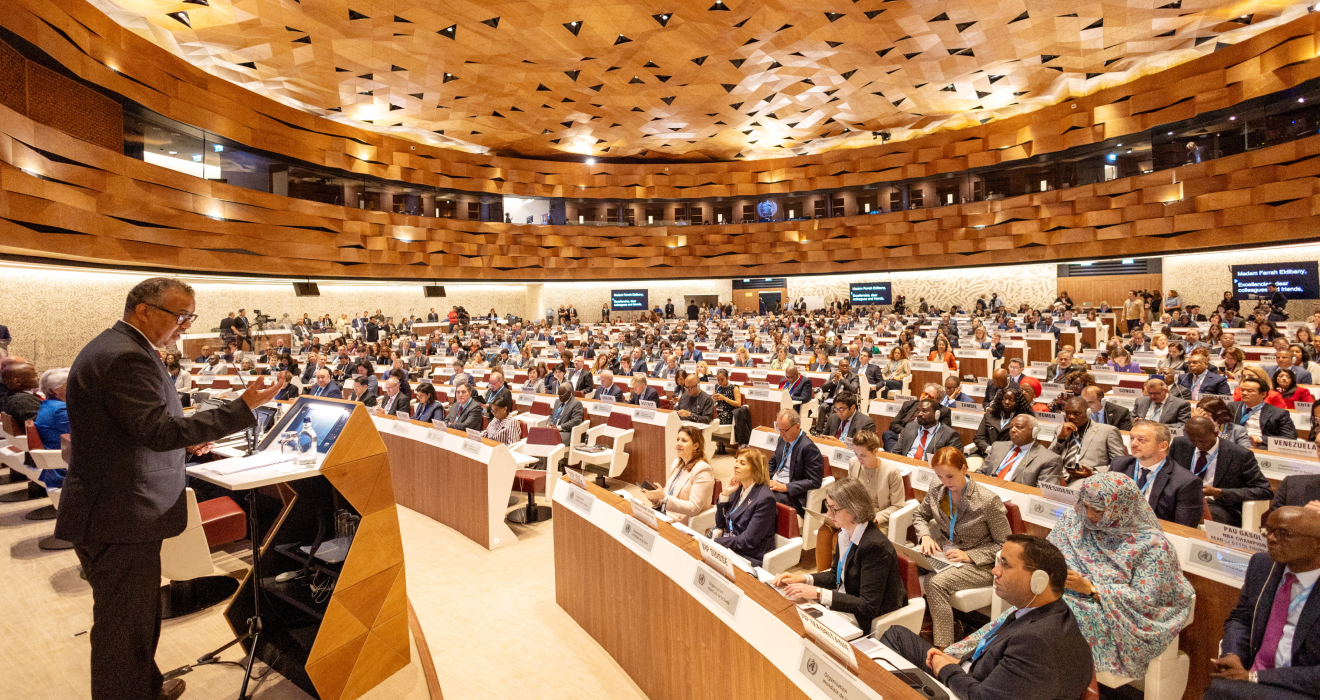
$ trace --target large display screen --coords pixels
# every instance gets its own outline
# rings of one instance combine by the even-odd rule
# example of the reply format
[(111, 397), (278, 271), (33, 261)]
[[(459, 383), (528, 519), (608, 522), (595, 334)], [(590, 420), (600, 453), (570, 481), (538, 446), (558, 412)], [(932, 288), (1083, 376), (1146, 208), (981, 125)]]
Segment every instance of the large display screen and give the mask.
[(648, 302), (648, 289), (629, 289), (627, 290), (611, 290), (611, 311), (645, 311), (649, 309)]
[(297, 431), (301, 429), (304, 418), (310, 418), (317, 437), (317, 451), (323, 454), (327, 453), (344, 427), (354, 406), (340, 402), (321, 400), (314, 397), (304, 396), (299, 398), (271, 430), (267, 433), (258, 449), (263, 450), (272, 445), (278, 438), (281, 433), (287, 430)]
[(1320, 278), (1317, 261), (1297, 262), (1239, 265), (1232, 265), (1233, 290), (1238, 299), (1243, 299), (1257, 296), (1262, 297), (1269, 297), (1268, 285), (1275, 284), (1280, 291), (1291, 300), (1302, 299), (1320, 299)]
[(850, 299), (853, 306), (864, 305), (889, 305), (891, 301), (891, 282), (876, 282), (872, 283), (850, 283)]

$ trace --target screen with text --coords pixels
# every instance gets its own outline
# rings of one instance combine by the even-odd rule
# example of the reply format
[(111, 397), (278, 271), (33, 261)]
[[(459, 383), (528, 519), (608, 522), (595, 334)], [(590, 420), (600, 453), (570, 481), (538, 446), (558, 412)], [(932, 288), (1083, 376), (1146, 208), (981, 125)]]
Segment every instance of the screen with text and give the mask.
[(850, 283), (850, 300), (853, 305), (889, 305), (891, 301), (891, 282), (876, 282), (874, 283)]
[(1317, 261), (1304, 262), (1272, 263), (1263, 264), (1232, 265), (1233, 291), (1239, 299), (1257, 296), (1269, 297), (1268, 285), (1273, 284), (1289, 299), (1320, 299), (1320, 280)]
[(630, 290), (611, 290), (611, 311), (643, 311), (648, 310), (648, 289), (632, 289)]

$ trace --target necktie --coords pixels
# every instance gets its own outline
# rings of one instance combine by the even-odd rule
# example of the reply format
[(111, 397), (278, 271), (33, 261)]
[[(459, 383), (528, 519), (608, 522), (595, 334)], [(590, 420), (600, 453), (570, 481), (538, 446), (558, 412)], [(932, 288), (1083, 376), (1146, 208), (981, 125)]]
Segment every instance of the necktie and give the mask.
[(1098, 423), (1104, 423), (1103, 415), (1103, 411), (1096, 411), (1091, 414), (1091, 419)]
[(836, 435), (836, 438), (841, 439), (845, 435), (847, 426), (851, 419), (847, 419), (849, 420), (841, 423), (839, 429)]
[(1151, 470), (1146, 468), (1140, 468), (1137, 483), (1139, 489), (1144, 490), (1146, 486), (1149, 476)]
[(555, 411), (552, 417), (551, 422), (552, 424), (557, 426), (558, 424), (557, 420), (564, 406), (562, 403)]
[(1015, 466), (1022, 451), (1022, 446), (1017, 446), (1010, 454), (1004, 462), (1000, 470), (996, 475), (998, 479), (1005, 479)]
[(1207, 453), (1203, 451), (1199, 451), (1199, 456), (1194, 466), (1194, 474), (1199, 478), (1204, 478), (1208, 463), (1208, 457)]
[(929, 435), (929, 429), (922, 429), (920, 442), (916, 451), (914, 454), (914, 458), (918, 460), (924, 460), (925, 449)]
[(1063, 462), (1066, 468), (1076, 470), (1080, 463), (1080, 455), (1081, 457), (1080, 446), (1081, 440), (1079, 435), (1074, 434), (1065, 449), (1063, 457)]
[(1154, 405), (1152, 411), (1150, 420), (1158, 422), (1163, 406), (1162, 402)]
[(1297, 577), (1291, 571), (1284, 576), (1283, 586), (1276, 594), (1270, 613), (1269, 620), (1262, 641), (1262, 645), (1255, 658), (1250, 670), (1255, 671), (1275, 668), (1275, 659), (1289, 613), (1293, 589), (1300, 583)]

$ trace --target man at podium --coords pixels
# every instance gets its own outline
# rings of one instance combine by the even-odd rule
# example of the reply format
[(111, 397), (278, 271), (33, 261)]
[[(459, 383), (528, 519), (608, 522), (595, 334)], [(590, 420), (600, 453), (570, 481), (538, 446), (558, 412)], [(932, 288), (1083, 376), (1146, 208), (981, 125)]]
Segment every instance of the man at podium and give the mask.
[(176, 698), (184, 691), (182, 679), (172, 679), (165, 687), (154, 659), (160, 630), (161, 541), (182, 533), (186, 525), (185, 454), (202, 454), (210, 450), (211, 442), (256, 424), (253, 409), (271, 400), (287, 383), (283, 375), (268, 389), (251, 382), (241, 396), (216, 409), (184, 417), (181, 402), (157, 348), (174, 344), (196, 319), (194, 289), (176, 279), (159, 277), (142, 281), (128, 293), (122, 319), (93, 340), (78, 354), (68, 378), (71, 457), (58, 515), (55, 535), (72, 543), (93, 593), (93, 626), (91, 630), (91, 684), (93, 700)]

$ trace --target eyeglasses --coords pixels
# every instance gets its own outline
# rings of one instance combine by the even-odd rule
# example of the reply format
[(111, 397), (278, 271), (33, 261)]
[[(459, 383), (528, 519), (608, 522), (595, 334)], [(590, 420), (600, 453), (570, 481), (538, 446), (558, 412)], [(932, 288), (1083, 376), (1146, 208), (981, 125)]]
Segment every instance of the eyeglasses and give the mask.
[(827, 510), (830, 515), (832, 515), (843, 510), (842, 508), (834, 505), (830, 505), (828, 502), (825, 504)]
[(148, 306), (165, 312), (175, 317), (178, 325), (190, 324), (195, 321), (199, 316), (195, 314), (189, 314), (173, 311), (151, 303), (143, 302)]
[(1290, 530), (1279, 528), (1277, 529), (1266, 526), (1261, 529), (1263, 534), (1266, 538), (1273, 536), (1280, 542), (1288, 541), (1294, 538), (1303, 538), (1320, 539), (1320, 537), (1313, 535), (1308, 535), (1294, 532)]

